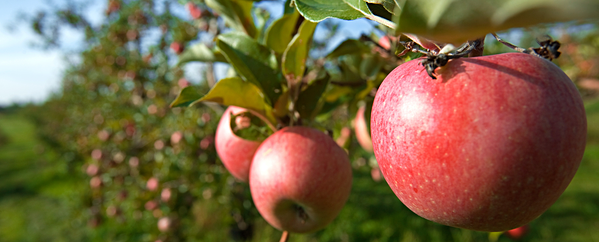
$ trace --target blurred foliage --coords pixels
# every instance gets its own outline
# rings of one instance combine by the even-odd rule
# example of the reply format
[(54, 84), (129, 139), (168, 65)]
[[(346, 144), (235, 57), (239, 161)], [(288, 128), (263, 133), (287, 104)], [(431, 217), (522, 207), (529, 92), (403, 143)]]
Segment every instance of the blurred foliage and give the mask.
[[(185, 61), (225, 61), (223, 55), (215, 49), (215, 38), (219, 33), (231, 31), (230, 23), (240, 21), (233, 10), (223, 16), (211, 9), (203, 1), (180, 1), (181, 5), (166, 1), (136, 0), (107, 0), (106, 19), (98, 26), (90, 24), (75, 3), (51, 12), (42, 12), (30, 20), (46, 47), (59, 47), (58, 35), (60, 28), (66, 26), (83, 31), (86, 36), (84, 49), (64, 74), (61, 90), (42, 105), (31, 105), (0, 110), (0, 241), (277, 241), (282, 234), (265, 222), (254, 208), (247, 184), (236, 182), (218, 159), (214, 146), (214, 135), (223, 107), (209, 103), (186, 108), (169, 108), (170, 104), (185, 86), (205, 95), (215, 83), (214, 67), (211, 62), (201, 65), (203, 81), (193, 85), (184, 78), (185, 71), (173, 54), (193, 50), (201, 54)], [(378, 28), (358, 40), (348, 40), (327, 54), (328, 39), (315, 39), (306, 65), (308, 70), (324, 69), (331, 75), (326, 85), (314, 80), (301, 91), (324, 94), (316, 105), (320, 108), (312, 125), (329, 130), (348, 152), (354, 169), (354, 181), (350, 199), (336, 220), (322, 231), (304, 235), (292, 234), (289, 241), (488, 241), (488, 234), (440, 225), (418, 217), (401, 203), (382, 179), (373, 154), (362, 149), (352, 134), (347, 132), (359, 106), (371, 103), (376, 87), (394, 67), (413, 56), (398, 58), (376, 41), (382, 34)], [(531, 230), (522, 241), (594, 241), (598, 235), (598, 25), (559, 24), (533, 29), (521, 29), (499, 34), (523, 47), (535, 47), (535, 34), (551, 32), (563, 44), (561, 57), (555, 61), (579, 87), (586, 104), (588, 116), (588, 144), (581, 167), (569, 188), (550, 210), (531, 223)], [(252, 33), (259, 43), (270, 43), (268, 28), (276, 21), (260, 10), (254, 16), (255, 30), (246, 24), (239, 28), (248, 34)], [(513, 51), (491, 39), (486, 39), (486, 55)], [(338, 23), (327, 21), (322, 25), (328, 38), (338, 34)], [(183, 8), (184, 3), (192, 18), (173, 14), (173, 8)], [(159, 221), (168, 221), (168, 229), (158, 229)], [(282, 53), (273, 53), (279, 64)], [(510, 241), (502, 235), (499, 241)]]

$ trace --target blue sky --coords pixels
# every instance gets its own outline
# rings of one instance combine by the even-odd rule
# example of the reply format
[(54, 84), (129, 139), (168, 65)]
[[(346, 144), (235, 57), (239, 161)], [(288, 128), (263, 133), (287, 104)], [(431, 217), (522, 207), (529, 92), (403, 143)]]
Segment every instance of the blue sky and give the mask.
[[(59, 89), (61, 74), (65, 67), (63, 59), (63, 54), (57, 51), (44, 51), (38, 48), (31, 47), (36, 39), (28, 24), (17, 20), (20, 13), (24, 13), (30, 15), (48, 7), (44, 0), (22, 0), (18, 1), (4, 1), (0, 10), (0, 105), (6, 105), (16, 102), (40, 102), (46, 99), (51, 92)], [(82, 37), (73, 31), (63, 31), (63, 43), (67, 46), (77, 46)], [(98, 21), (101, 17), (101, 11), (90, 12), (91, 19)], [(103, 7), (104, 1), (95, 0), (94, 8)]]
[[(0, 10), (0, 106), (18, 102), (32, 102), (40, 103), (47, 99), (50, 93), (59, 89), (62, 73), (66, 66), (63, 53), (57, 50), (47, 51), (31, 46), (38, 40), (30, 29), (28, 24), (17, 20), (19, 13), (31, 15), (42, 9), (49, 9), (46, 0), (21, 0), (19, 1), (4, 1)], [(330, 41), (330, 48), (335, 47), (346, 38), (358, 38), (360, 34), (368, 32), (372, 25), (366, 19), (351, 21), (341, 21), (341, 34)], [(96, 23), (102, 20), (106, 2), (105, 0), (90, 1), (91, 6), (86, 9), (91, 21)], [(81, 34), (67, 30), (61, 32), (62, 36), (61, 42), (71, 50), (76, 50), (80, 45), (82, 38)], [(186, 67), (189, 71), (188, 79), (193, 82), (200, 81), (198, 69), (201, 64), (191, 64)], [(271, 2), (267, 4), (260, 4), (260, 6), (269, 8), (273, 17), (281, 16), (283, 10), (281, 5)], [(60, 0), (53, 0), (60, 5), (66, 1)], [(180, 11), (185, 11), (182, 5)], [(320, 31), (317, 29), (317, 37)], [(14, 27), (9, 29), (9, 25)]]

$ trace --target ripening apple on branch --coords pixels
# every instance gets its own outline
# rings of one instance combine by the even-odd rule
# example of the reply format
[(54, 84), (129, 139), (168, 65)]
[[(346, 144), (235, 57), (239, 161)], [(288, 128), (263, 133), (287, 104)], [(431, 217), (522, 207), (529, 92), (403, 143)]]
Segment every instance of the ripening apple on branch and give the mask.
[(231, 127), (231, 115), (237, 115), (246, 112), (248, 110), (230, 105), (225, 111), (218, 124), (215, 139), (215, 146), (217, 153), (227, 170), (237, 179), (244, 182), (248, 182), (249, 172), (252, 159), (261, 142), (245, 139), (238, 136), (234, 133)]
[(324, 228), (336, 217), (344, 205), (349, 196), (352, 183), (352, 171), (347, 154), (331, 137), (320, 131), (307, 127), (296, 126), (283, 128), (272, 135), (263, 142), (256, 152), (250, 171), (250, 189), (256, 207), (265, 220), (278, 229), (295, 233), (302, 233), (313, 232)]
[(389, 74), (379, 88), (372, 108), (371, 131), (375, 155), (386, 180), (398, 198), (415, 213), (427, 219), (446, 225), (480, 231), (505, 231), (521, 226), (538, 217), (554, 203), (566, 188), (577, 171), (586, 143), (586, 116), (581, 97), (572, 81), (554, 63), (532, 55), (520, 53), (508, 53), (497, 55), (455, 59), (436, 71), (437, 79), (432, 79), (418, 59), (401, 65)]

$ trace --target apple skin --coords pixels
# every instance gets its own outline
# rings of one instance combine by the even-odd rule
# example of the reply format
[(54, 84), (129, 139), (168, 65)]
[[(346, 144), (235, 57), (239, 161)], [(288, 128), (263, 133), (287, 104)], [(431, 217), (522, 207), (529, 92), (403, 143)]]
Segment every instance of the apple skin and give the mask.
[(231, 114), (236, 115), (247, 111), (246, 109), (234, 106), (229, 106), (224, 113), (221, 118), (218, 125), (215, 138), (215, 147), (218, 154), (227, 170), (239, 181), (248, 182), (250, 167), (253, 157), (261, 142), (248, 140), (242, 138), (234, 134), (230, 125)]
[(518, 240), (520, 239), (528, 233), (529, 227), (528, 225), (525, 225), (505, 232), (504, 233), (507, 237), (513, 240)]
[(352, 171), (350, 162), (346, 153), (331, 137), (320, 131), (312, 128), (298, 126), (284, 128), (276, 132), (264, 141), (256, 152), (250, 171), (250, 189), (255, 206), (264, 219), (275, 228), (293, 233), (305, 233), (317, 231), (327, 226), (339, 213), (349, 196), (352, 184)]
[(385, 179), (398, 198), (411, 210), (426, 219), (446, 225), (480, 231), (506, 231), (526, 224), (540, 215), (554, 203), (566, 188), (578, 169), (586, 144), (586, 117), (581, 97), (571, 80), (554, 64), (544, 59), (521, 53), (510, 53), (497, 55), (456, 59), (436, 71), (438, 80), (431, 79), (418, 59), (406, 63), (393, 70), (382, 83), (375, 97), (371, 119), (371, 131), (375, 155)]
[(372, 141), (367, 125), (365, 118), (365, 112), (366, 106), (362, 106), (358, 109), (354, 123), (355, 133), (357, 140), (362, 148), (366, 151), (369, 152), (373, 152), (373, 146)]

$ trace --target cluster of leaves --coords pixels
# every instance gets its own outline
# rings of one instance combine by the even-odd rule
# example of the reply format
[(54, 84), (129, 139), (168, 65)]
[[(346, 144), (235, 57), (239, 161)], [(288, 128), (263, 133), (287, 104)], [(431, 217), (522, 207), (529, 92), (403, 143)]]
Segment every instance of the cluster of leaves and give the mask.
[(598, 2), (586, 0), (569, 1), (563, 0), (539, 1), (529, 1), (525, 3), (521, 1), (505, 0), (501, 1), (491, 0), (482, 1), (478, 0), (458, 1), (446, 0), (442, 1), (436, 0), (348, 0), (338, 1), (316, 0), (294, 0), (295, 5), (300, 13), (307, 19), (317, 22), (327, 18), (337, 18), (349, 20), (364, 17), (378, 22), (394, 30), (397, 35), (404, 33), (410, 33), (442, 43), (458, 44), (481, 37), (491, 32), (495, 32), (517, 27), (525, 27), (541, 23), (554, 22), (562, 22), (598, 18)]

